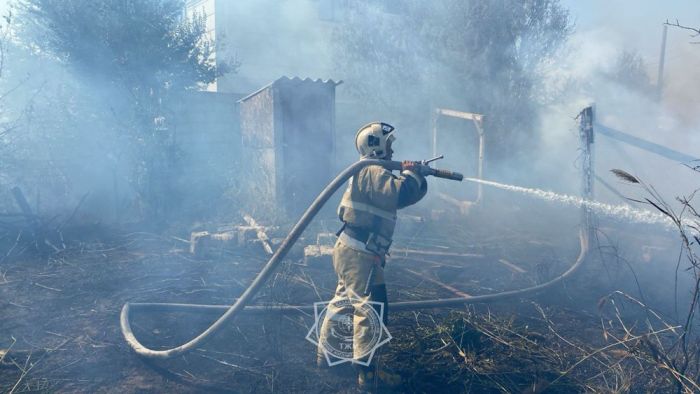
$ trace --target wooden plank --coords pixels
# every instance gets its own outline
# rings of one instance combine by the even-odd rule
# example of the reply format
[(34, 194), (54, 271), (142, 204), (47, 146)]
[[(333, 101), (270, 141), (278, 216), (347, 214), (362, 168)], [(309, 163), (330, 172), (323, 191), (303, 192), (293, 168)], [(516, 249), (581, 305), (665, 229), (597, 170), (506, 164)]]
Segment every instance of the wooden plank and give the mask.
[(421, 250), (401, 248), (392, 248), (391, 251), (392, 257), (396, 258), (405, 257), (411, 255), (436, 256), (459, 257), (480, 258), (484, 258), (484, 254), (470, 253), (444, 252), (440, 251), (430, 250)]
[(498, 261), (512, 270), (518, 273), (523, 273), (527, 272), (527, 271), (508, 261), (504, 259), (499, 259)]
[(269, 242), (269, 238), (265, 231), (265, 229), (261, 226), (249, 215), (245, 213), (244, 219), (249, 226), (255, 229), (257, 238), (261, 241), (264, 249), (269, 255), (273, 254), (272, 248)]
[(455, 288), (452, 286), (438, 280), (430, 277), (422, 273), (406, 268), (404, 270), (422, 279), (437, 285), (442, 288), (447, 290), (460, 297), (467, 298), (471, 298), (472, 296), (460, 290)]
[(461, 118), (467, 120), (481, 121), (483, 115), (481, 114), (472, 113), (454, 110), (449, 109), (437, 108), (436, 112), (444, 116), (448, 116), (452, 117)]
[(436, 268), (445, 267), (457, 269), (463, 269), (464, 266), (449, 264), (439, 261), (433, 260), (412, 256), (388, 256), (387, 259), (388, 261), (401, 260), (410, 261), (429, 264), (431, 268)]
[(447, 194), (438, 191), (437, 195), (439, 198), (453, 205), (460, 210), (460, 214), (464, 215), (468, 214), (471, 208), (474, 203), (473, 201), (465, 201), (457, 199)]

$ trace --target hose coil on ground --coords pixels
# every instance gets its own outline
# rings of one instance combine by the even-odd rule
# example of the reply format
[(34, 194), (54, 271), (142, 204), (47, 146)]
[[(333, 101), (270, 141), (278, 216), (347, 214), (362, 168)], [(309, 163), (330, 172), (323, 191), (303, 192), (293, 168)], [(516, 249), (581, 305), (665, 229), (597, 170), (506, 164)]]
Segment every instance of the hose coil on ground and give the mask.
[[(138, 355), (148, 358), (167, 359), (193, 350), (204, 343), (225, 324), (242, 312), (265, 313), (276, 311), (283, 313), (297, 313), (301, 311), (310, 311), (313, 307), (306, 307), (286, 305), (260, 306), (245, 306), (250, 302), (281, 262), (312, 220), (333, 194), (351, 177), (365, 167), (371, 165), (379, 165), (391, 170), (401, 170), (401, 162), (385, 160), (365, 159), (352, 164), (335, 177), (311, 204), (249, 286), (231, 306), (219, 305), (171, 304), (165, 303), (126, 303), (121, 310), (120, 323), (122, 334), (129, 345)], [(137, 309), (155, 311), (206, 312), (218, 313), (225, 311), (213, 324), (200, 334), (186, 343), (171, 349), (159, 350), (150, 349), (140, 343), (133, 333), (130, 323), (130, 312)], [(580, 252), (574, 264), (566, 271), (552, 280), (532, 287), (479, 296), (391, 303), (390, 308), (395, 311), (459, 306), (472, 303), (486, 303), (542, 291), (570, 276), (581, 266), (587, 254), (589, 241), (587, 229), (581, 228), (580, 233)]]

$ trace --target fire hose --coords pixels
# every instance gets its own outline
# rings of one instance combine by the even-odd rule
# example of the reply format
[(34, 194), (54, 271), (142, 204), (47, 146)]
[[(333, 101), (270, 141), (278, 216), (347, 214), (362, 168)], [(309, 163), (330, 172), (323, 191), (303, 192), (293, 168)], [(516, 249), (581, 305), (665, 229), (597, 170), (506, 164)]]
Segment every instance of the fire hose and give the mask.
[[(214, 305), (155, 303), (126, 303), (121, 310), (120, 323), (122, 333), (129, 346), (139, 355), (144, 357), (165, 359), (191, 351), (201, 345), (226, 324), (242, 312), (251, 313), (267, 313), (271, 312), (294, 313), (313, 311), (313, 306), (268, 305), (247, 306), (287, 254), (306, 228), (332, 195), (351, 177), (368, 165), (378, 165), (390, 170), (402, 170), (402, 163), (397, 161), (365, 159), (354, 163), (337, 175), (324, 189), (308, 208), (252, 282), (239, 298), (231, 305)], [(132, 331), (130, 323), (130, 311), (142, 311), (175, 312), (224, 313), (202, 333), (184, 344), (170, 349), (156, 350), (148, 348), (139, 342)], [(544, 283), (526, 288), (476, 296), (417, 301), (398, 302), (389, 304), (391, 309), (396, 311), (460, 306), (466, 304), (491, 302), (538, 292), (550, 287), (570, 276), (581, 266), (588, 252), (588, 232), (582, 228), (579, 235), (580, 241), (580, 253), (570, 268), (558, 276)], [(430, 161), (420, 162), (424, 174), (454, 180), (462, 181), (462, 175), (451, 171), (434, 169), (427, 166)]]

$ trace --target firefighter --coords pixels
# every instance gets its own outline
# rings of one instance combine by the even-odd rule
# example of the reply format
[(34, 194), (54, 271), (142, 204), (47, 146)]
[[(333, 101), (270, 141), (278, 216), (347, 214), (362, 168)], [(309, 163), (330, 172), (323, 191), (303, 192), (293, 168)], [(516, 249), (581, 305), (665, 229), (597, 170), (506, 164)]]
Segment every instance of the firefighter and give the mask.
[[(416, 203), (427, 194), (427, 183), (416, 163), (405, 161), (398, 176), (381, 166), (373, 165), (365, 167), (351, 179), (338, 208), (338, 215), (343, 224), (333, 251), (333, 264), (338, 280), (335, 296), (328, 307), (328, 312), (321, 328), (319, 344), (338, 334), (334, 322), (328, 316), (338, 316), (344, 313), (352, 316), (352, 351), (353, 363), (358, 369), (358, 381), (360, 386), (366, 388), (376, 385), (390, 387), (400, 385), (400, 376), (378, 369), (375, 356), (368, 366), (361, 365), (368, 356), (368, 348), (371, 337), (371, 320), (366, 313), (361, 313), (357, 303), (372, 301), (383, 304), (383, 320), (386, 325), (388, 316), (387, 292), (384, 280), (384, 266), (395, 228), (397, 210)], [(376, 159), (391, 160), (393, 152), (394, 127), (386, 123), (374, 122), (359, 128), (355, 138), (355, 145), (362, 159)], [(334, 307), (337, 301), (350, 295), (357, 299), (353, 300), (354, 307), (347, 311), (348, 307)], [(324, 357), (319, 349), (319, 362), (323, 362)]]

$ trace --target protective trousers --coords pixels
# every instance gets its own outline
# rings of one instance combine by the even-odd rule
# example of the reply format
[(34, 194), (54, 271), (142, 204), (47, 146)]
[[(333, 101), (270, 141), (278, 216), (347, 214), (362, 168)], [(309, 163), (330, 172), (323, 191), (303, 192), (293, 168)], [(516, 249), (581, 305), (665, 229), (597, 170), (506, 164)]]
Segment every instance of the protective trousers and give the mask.
[[(352, 318), (352, 329), (351, 333), (352, 349), (347, 355), (351, 355), (354, 362), (366, 362), (370, 353), (374, 335), (378, 334), (376, 324), (380, 315), (385, 325), (388, 317), (386, 287), (384, 282), (383, 259), (373, 253), (361, 251), (348, 246), (339, 239), (335, 245), (333, 256), (333, 265), (338, 278), (338, 282), (334, 297), (327, 307), (327, 312), (319, 333), (319, 356), (323, 355), (323, 346), (337, 340), (341, 329), (337, 328), (338, 317)], [(370, 316), (367, 312), (369, 306), (376, 311), (376, 316)], [(383, 309), (375, 304), (367, 304), (368, 300), (383, 304)], [(350, 303), (342, 301), (350, 299)], [(332, 351), (331, 355), (337, 357)], [(324, 349), (328, 351), (333, 349)], [(368, 294), (364, 293), (369, 290)]]

